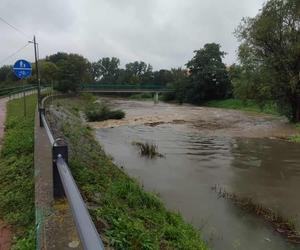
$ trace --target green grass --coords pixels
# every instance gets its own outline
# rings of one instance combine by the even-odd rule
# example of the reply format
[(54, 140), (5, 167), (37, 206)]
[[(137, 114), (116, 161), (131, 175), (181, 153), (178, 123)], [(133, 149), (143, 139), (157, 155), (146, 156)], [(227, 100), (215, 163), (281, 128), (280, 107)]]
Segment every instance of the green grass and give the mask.
[[(115, 165), (113, 163), (110, 158), (106, 156), (102, 148), (94, 138), (90, 128), (78, 122), (74, 122), (63, 120), (59, 117), (52, 117), (52, 121), (66, 138), (70, 147), (70, 167), (75, 179), (78, 184), (86, 202), (90, 205), (90, 212), (98, 230), (105, 241), (109, 242), (109, 246), (115, 249), (131, 249), (135, 250), (150, 249), (208, 249), (201, 237), (200, 232), (184, 221), (179, 214), (168, 211), (156, 195), (144, 191), (138, 182), (129, 177)], [(68, 108), (73, 109), (68, 102)], [(59, 103), (66, 103), (63, 99)]]
[(33, 165), (34, 155), (34, 117), (36, 105), (36, 95), (27, 96), (27, 115), (26, 120), (23, 115), (23, 99), (19, 99), (10, 101), (7, 106), (7, 115), (5, 136), (0, 158), (0, 216), (7, 223), (12, 226), (15, 235), (13, 249), (35, 249), (35, 244), (34, 223), (35, 219), (34, 208), (34, 169)]
[(300, 123), (298, 123), (295, 125), (298, 131), (298, 133), (289, 137), (289, 141), (293, 142), (300, 143)]
[(293, 142), (300, 143), (300, 134), (296, 134), (298, 135), (293, 135), (289, 137), (289, 141)]
[(279, 112), (278, 112), (275, 104), (269, 103), (265, 105), (265, 106), (261, 108), (255, 101), (251, 100), (247, 100), (245, 101), (237, 99), (225, 99), (227, 100), (222, 100), (210, 101), (205, 104), (205, 106), (212, 107), (220, 108), (231, 109), (246, 111), (269, 114), (275, 115), (279, 115)]

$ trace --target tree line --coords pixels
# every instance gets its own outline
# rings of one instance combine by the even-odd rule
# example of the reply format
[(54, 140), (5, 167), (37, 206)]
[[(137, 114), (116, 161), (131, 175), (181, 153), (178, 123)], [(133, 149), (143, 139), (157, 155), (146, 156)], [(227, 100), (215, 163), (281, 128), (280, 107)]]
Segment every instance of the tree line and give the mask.
[[(54, 83), (56, 89), (64, 92), (71, 91), (77, 91), (80, 84), (88, 83), (123, 84), (140, 84), (163, 85), (165, 86), (172, 81), (172, 71), (163, 69), (157, 71), (153, 71), (153, 66), (142, 61), (137, 61), (126, 64), (124, 68), (120, 68), (120, 60), (115, 57), (104, 57), (95, 62), (90, 62), (84, 57), (82, 55), (71, 53), (58, 52), (39, 61), (40, 76), (42, 84), (47, 85)], [(5, 65), (0, 68), (0, 87), (8, 87), (15, 84), (18, 84), (19, 80), (15, 76), (10, 65)], [(25, 83), (32, 84), (36, 84), (35, 67), (33, 67), (32, 77), (27, 79)]]
[[(104, 57), (95, 62), (90, 62), (82, 56), (77, 54), (69, 54), (61, 52), (51, 55), (40, 61), (42, 83), (47, 84), (54, 82), (57, 89), (63, 91), (77, 91), (80, 84), (85, 83), (134, 84), (141, 84), (162, 85), (173, 89), (174, 91), (164, 96), (166, 100), (175, 100), (181, 103), (186, 102), (197, 104), (201, 104), (211, 100), (225, 99), (233, 97), (244, 100), (253, 99), (262, 107), (267, 103), (274, 102), (280, 111), (293, 121), (300, 121), (300, 0), (268, 0), (254, 18), (244, 18), (234, 33), (240, 42), (238, 53), (238, 63), (227, 67), (222, 60), (226, 54), (217, 43), (208, 43), (198, 50), (194, 51), (194, 56), (187, 62), (183, 68), (153, 70), (152, 66), (142, 61), (131, 62), (121, 68), (119, 59), (115, 57)], [(9, 86), (17, 81), (12, 72), (11, 66), (2, 66), (0, 70), (0, 86)], [(34, 83), (34, 78), (28, 78), (27, 83)]]
[[(42, 84), (47, 85), (54, 83), (56, 89), (65, 92), (71, 91), (76, 92), (81, 84), (88, 83), (117, 84), (158, 85), (174, 89), (174, 93), (164, 97), (169, 100), (176, 100), (180, 102), (185, 102), (200, 103), (212, 99), (221, 99), (230, 96), (231, 92), (231, 85), (226, 67), (222, 60), (225, 54), (220, 49), (220, 45), (213, 43), (205, 45), (202, 49), (195, 51), (195, 56), (186, 64), (187, 68), (162, 69), (154, 71), (152, 66), (142, 61), (137, 61), (125, 64), (124, 68), (120, 68), (120, 60), (115, 57), (104, 57), (95, 62), (90, 62), (81, 55), (70, 53), (59, 52), (49, 56), (39, 61), (39, 66)], [(5, 87), (14, 84), (18, 84), (19, 80), (13, 74), (11, 65), (7, 65), (0, 68), (0, 86)], [(36, 84), (35, 71), (34, 66), (32, 76), (25, 81), (29, 84)]]
[(242, 99), (253, 99), (262, 105), (268, 101), (272, 101), (277, 104), (279, 111), (284, 114), (291, 120), (295, 122), (300, 121), (300, 0), (269, 0), (263, 6), (259, 13), (253, 18), (244, 18), (235, 33), (241, 44), (239, 47), (239, 65), (231, 65), (230, 72), (232, 77), (233, 91), (235, 97)]

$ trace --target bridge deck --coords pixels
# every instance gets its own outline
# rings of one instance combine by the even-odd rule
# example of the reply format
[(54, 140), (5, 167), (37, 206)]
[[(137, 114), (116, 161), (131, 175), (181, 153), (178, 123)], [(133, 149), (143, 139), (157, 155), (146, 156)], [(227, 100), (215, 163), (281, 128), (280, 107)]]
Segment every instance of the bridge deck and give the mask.
[(156, 92), (162, 93), (173, 92), (170, 90), (166, 90), (160, 89), (162, 90), (146, 89), (83, 89), (79, 91), (82, 92), (86, 92), (103, 93), (158, 93)]
[(98, 84), (100, 83), (95, 83), (93, 84), (81, 84), (80, 87), (80, 92), (89, 92), (110, 93), (160, 93), (173, 92), (173, 90), (164, 85), (156, 84), (116, 84), (104, 83)]

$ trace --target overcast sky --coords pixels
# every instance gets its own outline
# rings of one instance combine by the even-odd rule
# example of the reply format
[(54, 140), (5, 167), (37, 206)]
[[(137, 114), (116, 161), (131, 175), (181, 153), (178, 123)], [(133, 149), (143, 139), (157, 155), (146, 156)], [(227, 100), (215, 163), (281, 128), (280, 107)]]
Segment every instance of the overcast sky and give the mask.
[(94, 61), (102, 57), (113, 56), (120, 58), (122, 65), (128, 62), (141, 60), (153, 65), (155, 69), (176, 67), (183, 66), (193, 55), (193, 51), (202, 47), (206, 43), (215, 42), (221, 44), (223, 50), (228, 53), (225, 59), (225, 63), (230, 64), (236, 60), (237, 41), (233, 33), (243, 16), (255, 16), (265, 1), (261, 0), (43, 0), (39, 1), (35, 0), (1, 0), (0, 7), (0, 16), (13, 25), (24, 32), (28, 37), (14, 30), (7, 25), (0, 21), (0, 65), (11, 64), (17, 59), (21, 58), (33, 61), (33, 48), (31, 44), (15, 56), (3, 62), (5, 58), (26, 44), (34, 33), (40, 46), (40, 58), (59, 51), (79, 53), (87, 57), (90, 61)]

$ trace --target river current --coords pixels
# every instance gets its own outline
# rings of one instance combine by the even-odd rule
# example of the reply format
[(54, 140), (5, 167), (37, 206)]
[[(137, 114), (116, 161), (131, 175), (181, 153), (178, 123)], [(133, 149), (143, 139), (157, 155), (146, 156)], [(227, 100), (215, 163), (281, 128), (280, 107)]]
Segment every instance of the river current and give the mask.
[[(192, 109), (193, 114), (190, 120), (186, 118), (192, 107), (188, 106), (179, 108), (168, 104), (154, 105), (150, 103), (123, 101), (113, 101), (115, 105), (124, 109), (128, 115), (128, 121), (124, 123), (117, 122), (92, 124), (96, 129), (96, 137), (104, 148), (106, 152), (112, 156), (116, 164), (123, 167), (125, 172), (139, 181), (146, 190), (158, 193), (162, 200), (169, 209), (180, 212), (185, 219), (201, 230), (203, 237), (213, 249), (259, 249), (300, 249), (299, 246), (290, 244), (269, 225), (260, 218), (244, 212), (230, 201), (219, 197), (212, 189), (216, 184), (230, 192), (236, 193), (243, 197), (250, 197), (257, 202), (278, 212), (286, 217), (294, 220), (299, 229), (300, 201), (299, 197), (300, 179), (300, 145), (268, 137), (278, 136), (278, 132), (289, 133), (292, 129), (283, 120), (270, 117), (254, 116), (233, 111), (226, 111), (211, 109)], [(135, 141), (155, 143), (158, 147), (158, 151), (165, 156), (161, 158), (150, 159), (140, 156), (137, 147), (131, 143)], [(245, 126), (259, 126), (267, 131), (268, 139), (264, 136), (241, 136), (243, 127), (239, 128), (234, 120), (230, 123), (230, 116), (238, 117), (239, 123), (245, 122)], [(224, 115), (227, 122), (227, 126), (215, 126), (216, 122), (210, 112), (217, 112), (218, 117)], [(197, 113), (201, 114), (201, 126), (197, 126), (197, 117)], [(166, 116), (173, 108), (176, 113), (172, 114), (173, 120)]]

